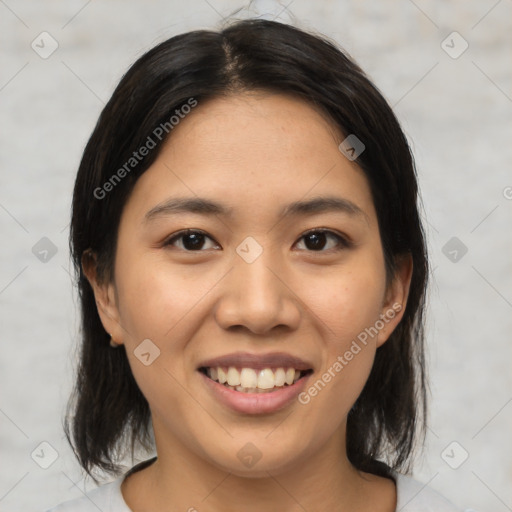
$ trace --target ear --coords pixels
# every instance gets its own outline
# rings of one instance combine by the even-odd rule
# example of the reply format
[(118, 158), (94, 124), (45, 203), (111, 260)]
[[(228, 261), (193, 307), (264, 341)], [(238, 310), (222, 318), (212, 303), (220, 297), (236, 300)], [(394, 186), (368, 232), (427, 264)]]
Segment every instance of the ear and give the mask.
[(379, 330), (377, 338), (377, 347), (381, 346), (387, 340), (402, 318), (406, 307), (412, 275), (413, 265), (411, 253), (407, 253), (397, 256), (395, 274), (386, 291), (380, 318), (384, 326)]
[(99, 279), (97, 271), (97, 256), (91, 249), (87, 249), (82, 255), (81, 262), (83, 271), (93, 290), (99, 315), (104, 328), (110, 335), (116, 344), (123, 344), (124, 332), (120, 324), (120, 317), (116, 299), (115, 287), (113, 283), (109, 282), (104, 282)]

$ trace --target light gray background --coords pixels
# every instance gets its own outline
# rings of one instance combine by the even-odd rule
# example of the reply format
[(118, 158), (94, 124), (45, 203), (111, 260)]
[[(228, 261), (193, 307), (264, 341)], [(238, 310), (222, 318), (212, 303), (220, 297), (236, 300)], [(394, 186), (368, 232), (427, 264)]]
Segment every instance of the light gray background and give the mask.
[[(511, 355), (512, 307), (512, 183), (511, 164), (512, 73), (511, 69), (512, 7), (511, 0), (437, 1), (388, 0), (377, 2), (294, 0), (278, 19), (286, 21), (292, 12), (300, 27), (329, 35), (354, 56), (392, 104), (415, 151), (423, 196), (433, 274), (429, 311), (428, 340), (432, 394), (430, 428), (424, 457), (419, 459), (414, 476), (441, 492), (456, 504), (484, 512), (512, 511), (511, 421), (512, 417)], [(0, 435), (1, 448), (0, 509), (15, 512), (41, 511), (60, 501), (79, 496), (85, 486), (78, 465), (64, 439), (61, 422), (71, 385), (78, 320), (75, 293), (71, 284), (67, 241), (72, 187), (81, 153), (103, 106), (128, 66), (153, 45), (175, 34), (196, 28), (215, 28), (221, 19), (245, 4), (219, 0), (168, 1), (29, 1), (0, 0), (1, 40), (0, 95), (1, 122), (0, 221), (2, 240), (0, 251), (1, 358)], [(45, 471), (30, 456), (43, 440), (58, 450), (59, 458)], [(60, 47), (45, 60), (30, 47), (33, 40), (40, 43), (42, 31), (48, 31)], [(36, 258), (31, 249), (43, 237), (48, 237), (59, 251), (45, 263)], [(442, 253), (444, 245), (455, 236), (467, 247), (467, 253), (455, 263)], [(271, 12), (273, 17), (283, 10), (272, 2), (254, 2), (240, 17)], [(442, 43), (455, 30), (470, 46), (455, 59), (465, 42), (452, 35)], [(467, 450), (469, 457), (457, 470), (446, 464), (459, 464)]]

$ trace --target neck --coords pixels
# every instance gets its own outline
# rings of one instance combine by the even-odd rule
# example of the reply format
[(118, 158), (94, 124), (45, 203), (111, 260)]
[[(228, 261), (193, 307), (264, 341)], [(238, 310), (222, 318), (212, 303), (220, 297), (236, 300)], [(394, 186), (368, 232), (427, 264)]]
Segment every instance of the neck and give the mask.
[(279, 510), (283, 512), (295, 512), (309, 510), (330, 510), (339, 512), (380, 511), (390, 512), (396, 509), (396, 493), (393, 481), (357, 471), (347, 459), (345, 449), (345, 430), (336, 432), (324, 446), (316, 448), (313, 454), (306, 454), (300, 459), (295, 459), (287, 466), (278, 468), (267, 468), (254, 476), (240, 476), (216, 466), (186, 448), (182, 444), (166, 437), (164, 441), (155, 436), (158, 458), (154, 463), (126, 478), (122, 486), (123, 497), (133, 512), (145, 510), (203, 512), (233, 512), (241, 510), (245, 512), (260, 512), (266, 505), (269, 510)]

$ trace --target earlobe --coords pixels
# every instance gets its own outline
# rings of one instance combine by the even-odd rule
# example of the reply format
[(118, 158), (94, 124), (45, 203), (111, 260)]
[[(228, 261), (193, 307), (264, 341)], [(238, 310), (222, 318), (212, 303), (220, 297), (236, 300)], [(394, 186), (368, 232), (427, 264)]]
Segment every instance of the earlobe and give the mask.
[(391, 282), (387, 290), (381, 314), (382, 323), (384, 324), (377, 337), (377, 346), (381, 346), (389, 337), (403, 317), (407, 302), (412, 277), (413, 263), (411, 253), (408, 253), (397, 256), (395, 273)]
[(91, 286), (94, 294), (97, 308), (100, 319), (105, 330), (110, 336), (113, 341), (118, 345), (123, 343), (123, 329), (121, 328), (118, 308), (116, 302), (114, 288), (114, 284), (109, 282), (100, 280), (97, 271), (97, 255), (91, 249), (87, 249), (82, 255), (81, 262), (83, 272)]

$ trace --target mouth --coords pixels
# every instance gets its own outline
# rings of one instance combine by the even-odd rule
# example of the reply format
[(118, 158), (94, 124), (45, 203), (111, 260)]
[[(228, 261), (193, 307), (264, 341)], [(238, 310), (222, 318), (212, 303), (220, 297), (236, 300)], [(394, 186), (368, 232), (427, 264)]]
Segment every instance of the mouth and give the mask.
[(268, 367), (263, 368), (227, 366), (201, 366), (197, 370), (209, 379), (231, 390), (242, 393), (259, 394), (275, 392), (286, 388), (307, 377), (313, 372), (313, 368), (305, 369), (300, 369), (293, 367), (276, 367), (272, 368)]
[(256, 415), (272, 414), (296, 403), (296, 398), (305, 387), (310, 376), (314, 371), (313, 363), (284, 352), (277, 352), (257, 354), (245, 352), (236, 352), (200, 362), (196, 369), (206, 390), (213, 399), (225, 407), (238, 413)]

